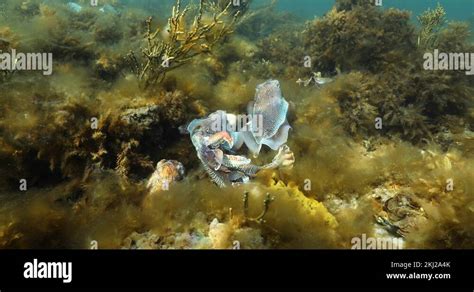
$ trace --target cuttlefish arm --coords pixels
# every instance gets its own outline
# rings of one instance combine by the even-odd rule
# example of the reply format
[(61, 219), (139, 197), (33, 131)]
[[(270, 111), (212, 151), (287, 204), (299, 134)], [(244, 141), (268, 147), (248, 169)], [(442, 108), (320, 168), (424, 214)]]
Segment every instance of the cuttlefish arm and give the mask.
[(214, 149), (206, 148), (202, 151), (201, 156), (201, 160), (205, 162), (208, 166), (217, 171), (218, 170), (220, 169), (223, 163), (224, 154), (223, 151), (219, 149)]
[(282, 167), (292, 168), (295, 160), (294, 155), (287, 145), (284, 145), (279, 148), (278, 153), (274, 158), (271, 163), (262, 166), (258, 166), (250, 163), (250, 159), (243, 156), (228, 155), (224, 154), (221, 166), (217, 169), (213, 169), (210, 163), (201, 157), (200, 158), (205, 169), (214, 183), (221, 188), (226, 187), (229, 180), (232, 183), (240, 181), (244, 182), (248, 181), (250, 177), (255, 177), (259, 171), (269, 169), (276, 169)]
[[(288, 168), (292, 168), (295, 161), (295, 158), (293, 153), (287, 145), (284, 145), (279, 148), (277, 155), (273, 159), (271, 163), (261, 166), (250, 164), (236, 165), (233, 169), (240, 171), (246, 175), (252, 177), (256, 175), (259, 171), (269, 169), (275, 169), (283, 167)], [(223, 165), (226, 165), (225, 161)]]
[(218, 171), (211, 169), (207, 164), (207, 163), (201, 160), (203, 166), (205, 170), (208, 174), (211, 179), (218, 187), (223, 188), (227, 186), (226, 182), (225, 175), (224, 175)]
[(217, 148), (221, 146), (225, 148), (230, 149), (232, 148), (234, 144), (234, 140), (231, 135), (227, 132), (226, 131), (222, 131), (216, 133), (212, 135), (207, 139), (206, 144), (205, 146), (213, 148)]
[(274, 169), (283, 167), (286, 168), (292, 168), (294, 164), (295, 160), (294, 154), (287, 145), (282, 145), (278, 150), (278, 151), (277, 155), (273, 158), (272, 162), (262, 167), (262, 169)]

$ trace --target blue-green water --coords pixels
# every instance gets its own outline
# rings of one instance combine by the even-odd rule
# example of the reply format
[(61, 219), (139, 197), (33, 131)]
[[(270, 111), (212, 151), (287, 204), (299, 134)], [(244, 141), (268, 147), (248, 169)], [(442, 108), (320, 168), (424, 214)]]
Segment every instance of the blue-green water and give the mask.
[[(413, 17), (415, 17), (424, 11), (430, 8), (435, 8), (440, 3), (446, 10), (448, 19), (458, 21), (473, 21), (474, 17), (474, 0), (382, 0), (382, 8), (389, 8), (393, 7), (410, 11)], [(290, 12), (305, 19), (311, 19), (315, 17), (323, 15), (333, 7), (335, 0), (276, 0), (277, 8), (281, 11)], [(168, 12), (170, 7), (177, 2), (174, 0), (143, 0), (139, 1), (127, 0), (122, 0), (123, 4), (133, 6), (137, 5), (151, 9), (164, 9)], [(253, 6), (256, 7), (273, 2), (270, 0), (253, 0)], [(189, 1), (181, 1), (186, 4)]]
[[(418, 15), (427, 9), (436, 7), (439, 2), (445, 9), (449, 18), (453, 20), (467, 20), (474, 16), (474, 0), (382, 0), (383, 7), (387, 8), (392, 7), (411, 11), (413, 15)], [(331, 8), (334, 4), (335, 0), (278, 0), (278, 7), (282, 10), (294, 12), (296, 14), (305, 18), (311, 18), (315, 16), (321, 16)]]

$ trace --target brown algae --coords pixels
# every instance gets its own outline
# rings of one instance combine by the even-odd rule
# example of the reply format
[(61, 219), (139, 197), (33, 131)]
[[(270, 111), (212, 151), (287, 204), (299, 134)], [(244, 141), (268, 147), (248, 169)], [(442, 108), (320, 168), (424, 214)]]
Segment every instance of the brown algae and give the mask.
[[(374, 7), (370, 1), (336, 1), (335, 7), (323, 16), (307, 22), (279, 11), (270, 4), (260, 6), (246, 0), (239, 9), (222, 0), (195, 1), (190, 4), (159, 1), (152, 7), (127, 7), (119, 1), (102, 1), (115, 10), (87, 6), (87, 1), (76, 1), (83, 9), (77, 11), (58, 1), (29, 0), (0, 2), (7, 13), (0, 14), (0, 51), (48, 52), (54, 55), (54, 71), (50, 77), (38, 72), (0, 70), (0, 248), (123, 248), (127, 249), (232, 248), (254, 249), (277, 248), (352, 248), (351, 239), (362, 236), (403, 238), (405, 248), (474, 248), (474, 79), (461, 71), (429, 71), (423, 69), (423, 55), (435, 47), (444, 52), (474, 52), (468, 23), (442, 22), (440, 7), (425, 12), (417, 25), (406, 11)], [(209, 178), (201, 164), (188, 134), (182, 132), (190, 122), (220, 110), (230, 113), (246, 113), (248, 102), (254, 99), (256, 86), (270, 79), (278, 80), (288, 103), (287, 119), (291, 127), (286, 145), (293, 151), (295, 161), (292, 169), (264, 169), (246, 183), (219, 188)], [(237, 154), (250, 158), (257, 166), (267, 163), (277, 154), (265, 145), (255, 160), (244, 146)], [(332, 79), (321, 86), (297, 84), (297, 79), (307, 80), (313, 76)]]

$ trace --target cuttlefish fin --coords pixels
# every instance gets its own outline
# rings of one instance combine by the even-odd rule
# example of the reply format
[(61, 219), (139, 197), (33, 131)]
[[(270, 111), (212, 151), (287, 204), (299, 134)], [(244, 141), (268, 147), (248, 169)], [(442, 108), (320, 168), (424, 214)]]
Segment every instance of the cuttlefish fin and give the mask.
[(270, 138), (264, 139), (262, 140), (262, 144), (264, 144), (268, 146), (273, 150), (278, 150), (281, 146), (287, 142), (288, 138), (288, 132), (291, 128), (291, 127), (286, 119), (285, 121), (282, 125), (278, 130), (276, 134)]
[(254, 157), (257, 157), (261, 149), (261, 147), (262, 145), (256, 142), (255, 138), (252, 132), (249, 131), (241, 132), (243, 140), (245, 144), (250, 151)]

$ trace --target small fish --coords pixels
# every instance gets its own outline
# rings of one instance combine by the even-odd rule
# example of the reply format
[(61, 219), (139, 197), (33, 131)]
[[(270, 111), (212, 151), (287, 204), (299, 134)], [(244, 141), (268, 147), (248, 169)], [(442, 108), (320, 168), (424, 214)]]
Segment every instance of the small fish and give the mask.
[(316, 74), (315, 72), (313, 78), (316, 84), (321, 85), (323, 85), (332, 82), (333, 80), (332, 78), (322, 77), (321, 72), (317, 72)]

